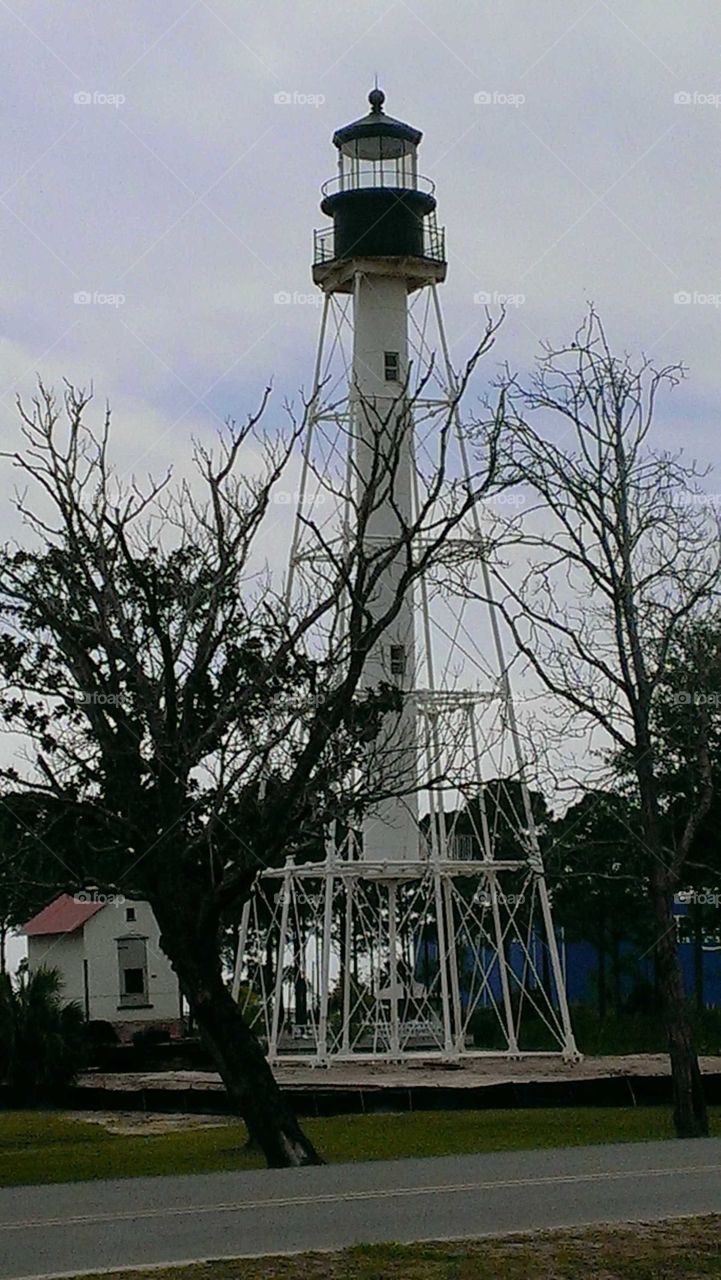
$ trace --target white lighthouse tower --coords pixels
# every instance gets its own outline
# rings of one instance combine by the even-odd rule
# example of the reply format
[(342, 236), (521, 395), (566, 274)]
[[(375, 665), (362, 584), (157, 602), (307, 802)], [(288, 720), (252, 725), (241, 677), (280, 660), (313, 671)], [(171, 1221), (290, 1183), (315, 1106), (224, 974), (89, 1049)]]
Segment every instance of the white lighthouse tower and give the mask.
[[(422, 581), (405, 589), (399, 609), (366, 659), (362, 688), (394, 687), (399, 705), (387, 718), (365, 762), (376, 799), (356, 826), (328, 842), (325, 860), (264, 871), (242, 918), (233, 989), (267, 1045), (270, 1061), (403, 1060), (422, 1057), (452, 1061), (475, 1055), (513, 1056), (539, 1052), (576, 1056), (565, 991), (561, 950), (556, 936), (500, 631), (492, 608), (484, 631), (465, 617), (465, 605), (440, 595), (440, 616), (434, 616), (434, 584)], [(443, 419), (457, 421), (457, 464), (469, 485), (468, 460), (458, 410), (458, 383), (449, 356), (437, 291), (446, 276), (445, 237), (437, 225), (433, 183), (418, 174), (419, 130), (386, 114), (384, 93), (376, 87), (369, 95), (370, 112), (334, 133), (339, 173), (323, 187), (321, 209), (333, 222), (315, 234), (313, 279), (323, 292), (323, 311), (287, 584), (288, 602), (303, 586), (304, 567), (317, 556), (319, 521), (326, 547), (342, 538), (372, 489), (375, 498), (362, 531), (369, 550), (396, 547), (418, 510), (422, 452)], [(399, 594), (404, 556), (399, 548), (377, 579), (370, 610), (383, 617)], [(474, 560), (483, 541), (476, 512)], [(325, 515), (328, 490), (341, 500)], [(481, 564), (485, 596), (491, 596), (487, 569)]]
[[(417, 149), (422, 135), (417, 129), (384, 114), (385, 94), (377, 87), (369, 94), (370, 113), (337, 131), (332, 140), (338, 152), (338, 176), (324, 186), (321, 209), (333, 219), (331, 259), (324, 260), (329, 238), (320, 240), (320, 259), (314, 263), (313, 278), (330, 300), (336, 295), (352, 295), (352, 369), (349, 390), (349, 420), (356, 502), (360, 502), (381, 452), (392, 456), (392, 477), (368, 519), (367, 538), (371, 546), (395, 545), (413, 517), (413, 473), (412, 432), (405, 425), (409, 371), (408, 302), (409, 293), (445, 278), (443, 255), (427, 256), (428, 221), (437, 207), (431, 184), (418, 176)], [(418, 859), (418, 797), (412, 787), (418, 776), (417, 709), (412, 694), (416, 684), (415, 599), (409, 587), (399, 613), (367, 660), (362, 683), (376, 688), (382, 680), (398, 686), (404, 693), (402, 714), (376, 745), (374, 754), (385, 781), (395, 780), (396, 795), (376, 806), (373, 817), (364, 823), (361, 857), (369, 861)], [(402, 565), (399, 559), (379, 581), (375, 605), (382, 616), (396, 597)]]

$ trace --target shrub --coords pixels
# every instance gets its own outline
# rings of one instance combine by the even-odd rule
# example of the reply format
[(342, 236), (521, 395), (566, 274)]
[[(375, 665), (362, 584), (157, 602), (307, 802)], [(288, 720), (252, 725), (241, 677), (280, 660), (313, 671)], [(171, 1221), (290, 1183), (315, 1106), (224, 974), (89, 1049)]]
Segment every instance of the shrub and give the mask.
[(84, 1044), (84, 1020), (82, 1011), (78, 1003), (62, 1001), (62, 982), (56, 969), (40, 968), (30, 976), (23, 974), (13, 983), (8, 974), (0, 975), (0, 1075), (22, 1099), (29, 1101), (40, 1100), (74, 1079), (83, 1062)]
[(85, 1024), (85, 1035), (88, 1045), (94, 1048), (99, 1047), (116, 1046), (119, 1042), (118, 1032), (113, 1024), (107, 1021), (96, 1019), (92, 1019)]
[(132, 1044), (140, 1051), (151, 1051), (162, 1046), (167, 1046), (170, 1042), (170, 1036), (167, 1029), (152, 1026), (140, 1028), (132, 1034)]

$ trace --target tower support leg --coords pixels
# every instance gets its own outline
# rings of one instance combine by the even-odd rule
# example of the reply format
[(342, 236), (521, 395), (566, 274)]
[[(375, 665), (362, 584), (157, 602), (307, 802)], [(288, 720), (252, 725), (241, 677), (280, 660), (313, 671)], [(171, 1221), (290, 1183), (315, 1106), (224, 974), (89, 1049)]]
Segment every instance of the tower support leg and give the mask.
[(328, 1018), (330, 978), (330, 963), (333, 917), (334, 873), (334, 860), (333, 855), (326, 864), (324, 879), (323, 933), (321, 947), (321, 958), (319, 980), (319, 1013), (317, 1043), (317, 1060), (319, 1065), (327, 1066), (328, 1056)]
[(549, 953), (550, 964), (564, 1037), (563, 1056), (566, 1061), (579, 1061), (581, 1056), (577, 1047), (571, 1023), (566, 990), (554, 926), (545, 876), (540, 874), (537, 887)]
[(449, 996), (447, 942), (445, 923), (445, 916), (442, 883), (440, 872), (436, 866), (433, 872), (434, 902), (435, 908), (439, 973), (441, 992), (443, 1034), (445, 1055), (450, 1060), (453, 1056), (453, 1036), (451, 1022), (451, 1014)]
[(293, 890), (292, 879), (292, 867), (289, 859), (286, 865), (281, 891), (283, 895), (281, 910), (276, 970), (274, 989), (271, 1028), (269, 1042), (269, 1059), (272, 1063), (277, 1059), (281, 1011), (283, 998), (284, 960), (288, 937), (288, 921), (290, 906), (290, 902)]
[(443, 896), (447, 922), (448, 950), (448, 959), (454, 1030), (452, 1041), (453, 1049), (453, 1056), (457, 1057), (462, 1051), (465, 1039), (463, 1025), (463, 1018), (458, 969), (458, 964), (453, 899), (453, 887), (450, 877), (445, 877), (443, 887), (444, 891)]
[(345, 1055), (350, 1053), (351, 994), (351, 955), (354, 935), (353, 922), (354, 896), (354, 885), (352, 880), (349, 876), (345, 882), (344, 956), (343, 961), (343, 1006), (342, 1051)]
[(243, 906), (241, 918), (231, 991), (234, 1000), (238, 1002), (241, 980), (242, 965), (246, 953), (249, 922), (252, 901), (248, 899)]
[(396, 881), (389, 881), (388, 886), (388, 938), (389, 960), (389, 1022), (390, 1026), (389, 1045), (390, 1053), (393, 1060), (397, 1061), (400, 1055), (400, 1039), (399, 1016), (400, 992), (398, 976), (397, 929), (397, 885)]

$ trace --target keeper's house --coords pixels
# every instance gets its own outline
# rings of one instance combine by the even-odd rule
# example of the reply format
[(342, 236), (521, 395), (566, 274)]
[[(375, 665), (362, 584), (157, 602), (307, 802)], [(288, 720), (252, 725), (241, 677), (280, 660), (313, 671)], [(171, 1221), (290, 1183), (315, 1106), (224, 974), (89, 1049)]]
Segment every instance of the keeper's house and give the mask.
[(88, 1020), (100, 1020), (114, 1024), (122, 1040), (149, 1025), (165, 1028), (172, 1034), (179, 1034), (182, 1026), (182, 1010), (178, 980), (159, 944), (159, 930), (150, 906), (146, 901), (130, 901), (119, 896), (88, 893), (71, 896), (63, 893), (24, 925), (22, 932), (27, 938), (29, 973), (43, 967), (58, 969), (63, 983), (63, 997), (80, 1003)]

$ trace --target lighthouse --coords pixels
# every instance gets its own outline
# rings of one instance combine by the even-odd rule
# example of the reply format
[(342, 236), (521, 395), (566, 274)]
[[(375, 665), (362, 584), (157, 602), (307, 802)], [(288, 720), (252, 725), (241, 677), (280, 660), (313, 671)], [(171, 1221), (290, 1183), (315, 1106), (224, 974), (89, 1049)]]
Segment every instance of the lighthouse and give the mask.
[[(434, 184), (418, 173), (418, 148), (423, 134), (418, 129), (386, 114), (384, 92), (376, 86), (369, 94), (370, 112), (337, 130), (332, 138), (338, 154), (338, 173), (322, 189), (321, 211), (332, 220), (332, 227), (316, 233), (313, 278), (327, 296), (351, 294), (353, 337), (349, 400), (350, 445), (356, 513), (372, 487), (373, 496), (364, 534), (368, 556), (389, 546), (402, 548), (379, 582), (371, 608), (382, 617), (398, 596), (403, 563), (402, 536), (413, 520), (413, 425), (409, 397), (409, 297), (417, 290), (443, 281), (446, 273), (443, 238), (437, 227)], [(393, 797), (376, 802), (364, 823), (360, 854), (366, 861), (400, 862), (419, 859), (417, 708), (413, 693), (416, 683), (415, 593), (409, 586), (397, 616), (366, 660), (361, 687), (394, 686), (400, 693), (399, 713), (387, 716), (372, 750), (369, 791), (394, 791)]]
[[(403, 580), (406, 550), (416, 558), (428, 524), (418, 519), (438, 468), (438, 447), (454, 454), (456, 492), (473, 492), (460, 406), (460, 384), (452, 365), (438, 293), (447, 271), (444, 230), (437, 225), (434, 183), (419, 173), (420, 130), (386, 113), (384, 92), (375, 86), (365, 114), (334, 132), (338, 173), (321, 188), (325, 225), (314, 233), (312, 274), (323, 302), (285, 591), (287, 607), (318, 598), (348, 550), (376, 569), (366, 612), (382, 626), (366, 656), (357, 698), (388, 688), (389, 702), (378, 733), (364, 746), (349, 785), (359, 818), (330, 826), (323, 859), (263, 870), (241, 919), (233, 989), (274, 1063), (303, 1061), (322, 1068), (341, 1062), (461, 1061), (480, 1056), (515, 1058), (537, 1049), (540, 1024), (548, 1053), (577, 1058), (556, 936), (501, 632), (494, 608), (478, 508), (470, 503), (472, 526), (443, 547), (470, 574), (481, 573), (486, 604), (470, 617), (468, 593), (457, 598), (427, 570)], [(340, 600), (330, 626), (334, 659), (353, 650), (347, 601)]]

